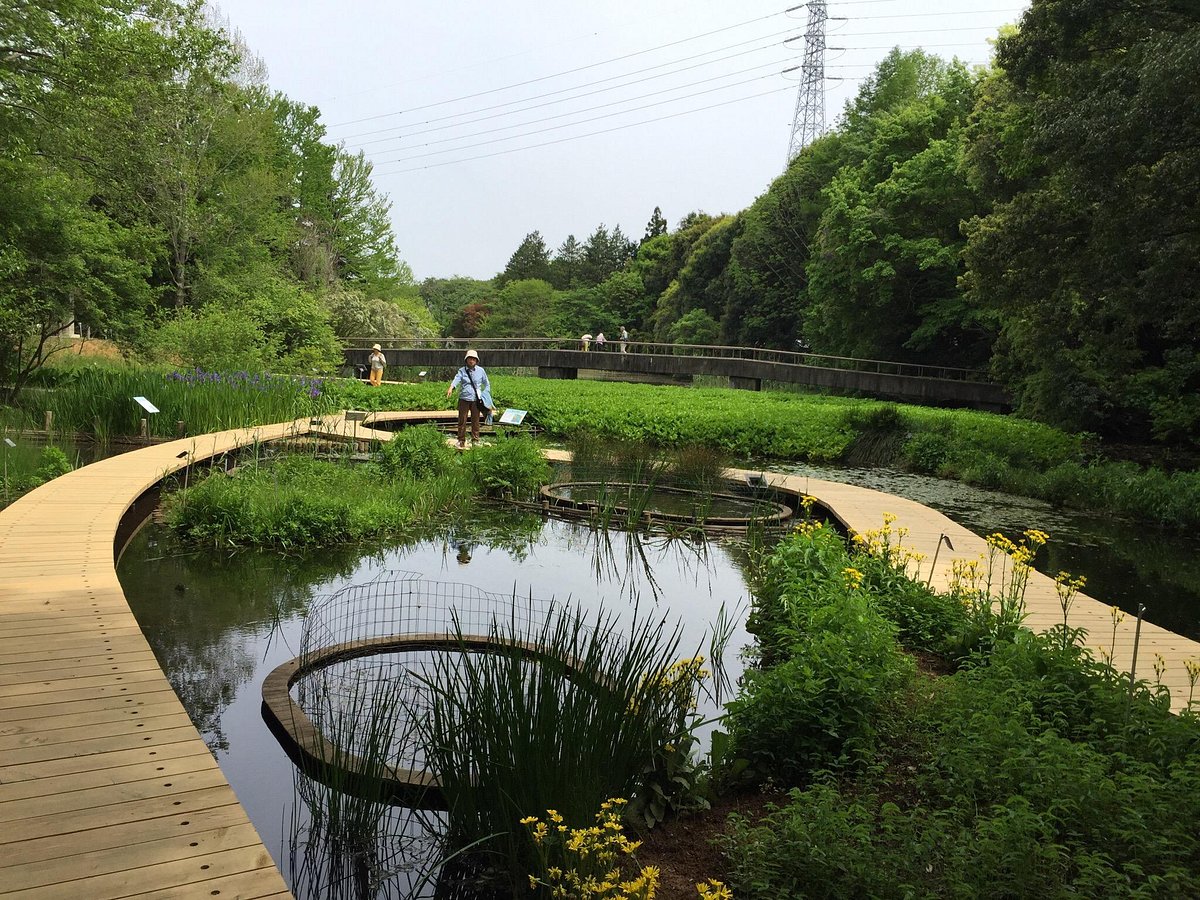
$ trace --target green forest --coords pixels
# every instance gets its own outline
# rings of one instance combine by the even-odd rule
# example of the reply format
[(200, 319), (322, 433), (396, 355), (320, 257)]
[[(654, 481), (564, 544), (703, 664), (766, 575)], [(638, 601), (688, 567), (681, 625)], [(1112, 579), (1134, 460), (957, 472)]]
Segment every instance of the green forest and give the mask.
[(1200, 7), (1192, 0), (1034, 0), (1019, 22), (997, 38), (991, 65), (975, 69), (919, 51), (889, 53), (822, 139), (806, 147), (750, 207), (729, 215), (686, 210), (673, 226), (654, 202), (643, 235), (589, 222), (555, 248), (537, 231), (526, 236), (494, 279), (440, 277), (417, 282), (398, 254), (386, 199), (372, 184), (370, 162), (326, 141), (319, 110), (269, 90), (261, 61), (201, 3), (128, 0), (18, 0), (0, 11), (0, 376), (11, 396), (36, 375), (62, 324), (74, 319), (147, 361), (310, 373), (329, 370), (339, 359), (339, 337), (560, 337), (627, 326), (633, 340), (747, 345), (985, 369), (1010, 389), (1022, 414), (1066, 429), (1126, 440), (1195, 445), (1200, 435)]

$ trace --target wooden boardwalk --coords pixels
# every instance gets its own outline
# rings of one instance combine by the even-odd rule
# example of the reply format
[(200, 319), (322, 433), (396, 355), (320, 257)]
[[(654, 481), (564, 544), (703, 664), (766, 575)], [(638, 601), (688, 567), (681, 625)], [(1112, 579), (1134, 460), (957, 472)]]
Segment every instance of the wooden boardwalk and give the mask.
[(139, 495), (176, 470), (247, 444), (304, 433), (306, 420), (171, 442), (113, 457), (57, 478), (0, 511), (0, 897), (77, 900), (132, 897), (284, 898), (292, 896), (270, 855), (158, 665), (129, 608), (116, 575), (114, 542), (121, 517)]
[[(250, 444), (314, 432), (327, 436), (387, 440), (390, 432), (361, 433), (364, 426), (339, 415), (182, 439), (103, 460), (50, 482), (0, 512), (0, 896), (18, 898), (165, 898), (169, 897), (282, 898), (291, 896), (271, 857), (163, 674), (129, 609), (115, 573), (115, 541), (120, 519), (138, 497), (174, 471)], [(909, 530), (905, 544), (931, 557), (941, 534), (948, 535), (955, 549), (941, 551), (933, 582), (945, 585), (954, 557), (975, 558), (987, 551), (984, 540), (920, 504), (872, 490), (796, 476), (768, 476), (782, 489), (813, 495), (859, 533), (880, 527), (887, 511)], [(1200, 657), (1200, 644), (1147, 624), (1143, 629), (1138, 673), (1152, 676), (1155, 653), (1162, 655), (1176, 710), (1187, 701), (1188, 683), (1183, 661)], [(1033, 573), (1028, 596), (1030, 627), (1047, 629), (1062, 618), (1052, 580)], [(1112, 627), (1108, 606), (1081, 595), (1071, 613), (1070, 624), (1087, 628), (1095, 648), (1108, 648)], [(1115, 662), (1127, 667), (1132, 651), (1133, 622), (1128, 617), (1118, 629)], [(441, 411), (403, 417), (441, 419)]]
[[(985, 539), (920, 503), (870, 489), (800, 476), (768, 475), (771, 485), (800, 494), (808, 493), (832, 511), (846, 527), (861, 534), (881, 528), (885, 512), (898, 517), (893, 528), (907, 527), (903, 545), (925, 556), (918, 578), (927, 579), (941, 535), (947, 536), (954, 549), (941, 548), (931, 585), (944, 590), (949, 584), (953, 560), (986, 560), (989, 549)], [(1154, 681), (1156, 656), (1166, 665), (1160, 682), (1170, 689), (1172, 709), (1178, 712), (1187, 706), (1190, 686), (1185, 661), (1200, 660), (1200, 642), (1194, 641), (1144, 621), (1141, 630), (1135, 676)], [(1111, 650), (1113, 666), (1128, 673), (1133, 657), (1135, 618), (1127, 615), (1114, 631), (1111, 606), (1080, 592), (1069, 609), (1068, 626), (1087, 630), (1086, 643), (1098, 659)], [(1035, 571), (1031, 573), (1026, 593), (1027, 614), (1025, 625), (1035, 631), (1046, 631), (1064, 620), (1054, 579)], [(1038, 528), (1039, 522), (1029, 522), (1029, 528)], [(738, 477), (752, 473), (737, 471)], [(1200, 702), (1200, 689), (1195, 697)]]

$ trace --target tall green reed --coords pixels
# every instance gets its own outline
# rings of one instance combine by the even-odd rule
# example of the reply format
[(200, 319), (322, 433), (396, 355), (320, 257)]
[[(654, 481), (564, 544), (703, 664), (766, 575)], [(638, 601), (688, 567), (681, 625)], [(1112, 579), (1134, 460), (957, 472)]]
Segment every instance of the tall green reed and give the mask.
[(428, 766), (440, 783), (449, 811), (448, 842), (452, 849), (483, 840), (476, 869), (491, 872), (515, 890), (523, 884), (535, 861), (528, 837), (519, 826), (520, 819), (555, 809), (571, 824), (588, 824), (603, 801), (635, 792), (660, 750), (686, 730), (699, 670), (678, 668), (680, 625), (635, 615), (633, 624), (619, 628), (614, 617), (602, 613), (589, 620), (579, 611), (557, 608), (534, 633), (518, 622), (516, 600), (511, 622), (493, 622), (487, 636), (494, 649), (485, 653), (469, 652), (467, 637), (456, 620), (454, 629), (462, 652), (443, 656), (427, 678), (432, 701), (420, 727)]
[(148, 434), (161, 437), (175, 436), (178, 422), (191, 434), (271, 423), (331, 412), (335, 407), (321, 380), (243, 372), (233, 373), (194, 371), (165, 373), (150, 369), (109, 369), (85, 368), (71, 373), (59, 386), (47, 391), (23, 396), (21, 405), (37, 421), (44, 409), (53, 412), (55, 429), (91, 433), (101, 440), (139, 434), (144, 411), (132, 398), (138, 396), (147, 397), (161, 412), (148, 416)]

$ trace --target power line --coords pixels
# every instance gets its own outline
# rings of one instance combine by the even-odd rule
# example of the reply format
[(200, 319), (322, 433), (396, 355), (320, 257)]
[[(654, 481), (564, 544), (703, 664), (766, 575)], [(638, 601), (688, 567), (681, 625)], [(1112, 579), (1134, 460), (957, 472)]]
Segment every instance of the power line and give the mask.
[(642, 121), (544, 142), (523, 147), (513, 148), (465, 158), (388, 172), (373, 171), (373, 175), (399, 175), (509, 154), (568, 142), (659, 122), (691, 114), (763, 97), (792, 89), (791, 85), (783, 87), (690, 110), (683, 111)]
[[(778, 13), (774, 13), (664, 44), (568, 70), (512, 84), (399, 110), (332, 124), (331, 128), (394, 117), (460, 102), (546, 81), (643, 55), (770, 19), (805, 7), (809, 4), (801, 4)], [(764, 39), (760, 37), (627, 73), (611, 76), (592, 83), (602, 83), (662, 68)], [(882, 16), (877, 15), (845, 17), (838, 21), (867, 21), (878, 18), (907, 18), (1019, 11), (1009, 8), (1001, 9), (888, 15)], [(969, 26), (964, 28), (930, 29), (878, 32), (838, 32), (839, 37), (860, 34), (905, 34), (950, 31), (992, 30), (992, 26)], [(574, 86), (482, 108), (471, 112), (486, 111), (577, 90), (582, 86)], [(396, 127), (346, 135), (346, 139), (369, 136), (404, 127)], [(766, 37), (774, 37), (795, 30), (790, 27)], [(425, 121), (421, 124), (449, 119), (454, 115)], [(890, 2), (890, 0), (858, 0), (858, 2)]]
[[(618, 89), (653, 80), (661, 76), (653, 76), (606, 88), (583, 92), (572, 96), (530, 105), (517, 109), (469, 119), (461, 119), (460, 115), (471, 115), (467, 113), (440, 117), (414, 123), (412, 125), (434, 125), (434, 127), (413, 131), (405, 131), (401, 134), (353, 145), (361, 149), (373, 144), (389, 142), (408, 138), (492, 120), (514, 114), (533, 110)], [(681, 90), (722, 78), (733, 77), (765, 66), (756, 66), (693, 82), (687, 84), (626, 98), (620, 100), (542, 118), (474, 133), (475, 134), (485, 134), (493, 131), (519, 127), (551, 120), (569, 115), (576, 115), (612, 106), (621, 103), (632, 102), (676, 90)], [(932, 31), (955, 31), (963, 29), (926, 29), (913, 31), (863, 32), (840, 35), (844, 37), (883, 34), (895, 35), (904, 34), (922, 34)], [(839, 47), (830, 49), (848, 50), (871, 49), (889, 49), (893, 45), (881, 46), (874, 47)], [(526, 101), (514, 101), (483, 108), (472, 112), (485, 112), (492, 109), (501, 109), (514, 103)], [(397, 127), (366, 133), (373, 134), (403, 130), (409, 126), (398, 126)], [(669, 74), (676, 74), (703, 66), (705, 63), (682, 68)], [(578, 88), (569, 88), (537, 96), (549, 97)], [(941, 45), (916, 45), (906, 49), (919, 49), (923, 46), (962, 46), (958, 44), (943, 44)], [(733, 54), (718, 61), (742, 56), (754, 51), (747, 51), (739, 54)], [(846, 66), (832, 65), (828, 68), (845, 68)], [(775, 61), (766, 64), (766, 66), (777, 65)], [(773, 44), (757, 49), (769, 49)], [(435, 125), (440, 122), (449, 122), (450, 124)], [(612, 76), (615, 78), (628, 76)], [(974, 28), (966, 30), (979, 30)]]
[[(782, 72), (772, 72), (764, 75), (678, 97), (604, 114), (590, 118), (537, 130), (481, 142), (474, 146), (482, 146), (509, 140), (515, 140), (560, 129), (567, 128), (621, 115), (625, 115), (690, 98), (709, 94), (718, 91), (738, 87), (782, 74)], [(412, 149), (453, 141), (466, 140), (504, 128), (487, 130), (467, 135), (462, 135), (429, 142), (417, 146)], [(401, 162), (469, 148), (449, 148), (424, 154), (401, 157), (387, 162)], [(537, 121), (547, 121), (567, 115), (575, 115), (582, 111), (577, 111)], [(535, 121), (507, 127), (522, 127), (527, 124), (536, 124)], [(796, 67), (782, 71), (794, 71)]]
[[(737, 53), (630, 82), (590, 91), (546, 103), (534, 104), (512, 112), (521, 112), (569, 100), (577, 99), (667, 76), (677, 74), (707, 65), (782, 46), (781, 42), (773, 40), (767, 44)], [(464, 112), (399, 126), (346, 136), (347, 139), (397, 131), (413, 126), (430, 124), (459, 118), (468, 115), (502, 108), (578, 90), (589, 85), (574, 86)], [(756, 38), (684, 58), (597, 80), (589, 84), (594, 85), (629, 77), (700, 58), (708, 55), (759, 41), (764, 38)], [(765, 36), (771, 39), (789, 33), (795, 29), (790, 28)], [(480, 119), (468, 120), (461, 125), (496, 117), (488, 116)]]
[(337, 123), (329, 127), (335, 127), (380, 119), (417, 111), (437, 106), (500, 92), (595, 68), (682, 44), (758, 22), (767, 20), (791, 11), (791, 9), (751, 19), (678, 40), (556, 73), (516, 83), (469, 94), (447, 100), (383, 114)]

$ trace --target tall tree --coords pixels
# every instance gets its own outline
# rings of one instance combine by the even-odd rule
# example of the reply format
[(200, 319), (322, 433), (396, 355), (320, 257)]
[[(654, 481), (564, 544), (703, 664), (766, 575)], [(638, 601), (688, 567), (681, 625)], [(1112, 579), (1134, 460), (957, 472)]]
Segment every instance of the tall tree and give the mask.
[(497, 276), (496, 283), (498, 287), (503, 287), (511, 282), (530, 279), (548, 281), (551, 274), (550, 258), (545, 242), (538, 230), (527, 234), (510, 258), (503, 272)]
[(484, 337), (528, 336), (540, 336), (547, 333), (552, 316), (555, 292), (549, 283), (535, 278), (509, 282), (497, 295), (490, 314), (480, 327), (479, 334)]
[(996, 361), (1026, 413), (1064, 425), (1126, 436), (1196, 441), (1200, 436), (1200, 93), (1200, 6), (1175, 0), (1152, 0), (1134, 5), (1095, 0), (1035, 0), (1015, 32), (1001, 38), (997, 59), (1009, 83), (992, 87), (972, 135), (970, 172), (998, 197), (994, 211), (970, 223), (965, 283), (971, 300), (999, 317), (1002, 329)]
[(550, 281), (558, 290), (568, 290), (576, 286), (580, 280), (584, 255), (584, 250), (573, 234), (570, 234), (559, 247), (550, 265)]
[(984, 316), (964, 302), (957, 284), (963, 272), (961, 222), (981, 211), (981, 202), (960, 175), (961, 153), (960, 129), (972, 107), (974, 92), (971, 75), (959, 64), (932, 63), (920, 51), (890, 57), (888, 71), (901, 82), (899, 88), (882, 76), (873, 85), (889, 105), (864, 97), (855, 140), (863, 155), (858, 165), (844, 165), (824, 191), (826, 201), (807, 268), (805, 333), (819, 349), (843, 355), (971, 366), (986, 364), (993, 336)]
[(654, 238), (668, 233), (668, 225), (666, 220), (661, 211), (660, 207), (656, 206), (646, 226), (645, 232), (639, 244), (643, 244), (648, 241)]
[(618, 225), (610, 232), (602, 222), (584, 243), (581, 280), (586, 285), (598, 285), (624, 266), (633, 258), (636, 251), (636, 245), (625, 236)]

